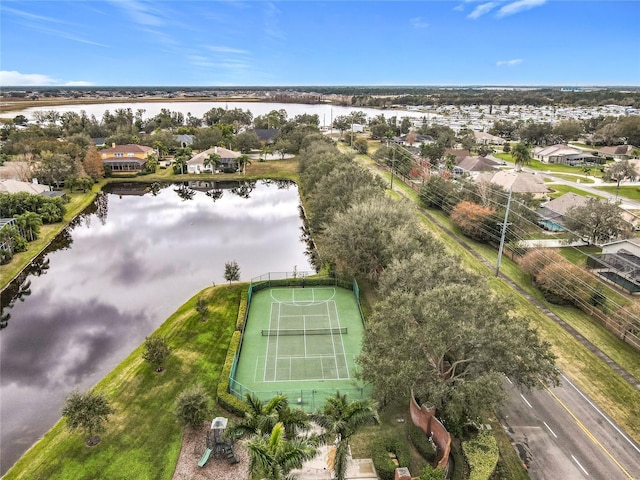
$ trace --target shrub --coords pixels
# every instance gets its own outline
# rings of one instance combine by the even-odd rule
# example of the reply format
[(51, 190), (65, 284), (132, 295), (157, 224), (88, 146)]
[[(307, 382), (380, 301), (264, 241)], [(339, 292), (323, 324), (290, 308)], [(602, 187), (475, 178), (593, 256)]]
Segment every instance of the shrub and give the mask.
[(561, 255), (553, 250), (549, 249), (532, 249), (522, 257), (520, 261), (520, 265), (525, 272), (535, 277), (543, 269), (548, 265), (552, 263), (558, 263), (566, 261)]
[(208, 418), (209, 414), (209, 407), (210, 399), (206, 392), (200, 384), (198, 384), (182, 392), (178, 397), (174, 408), (174, 412), (180, 423), (184, 426), (188, 426), (195, 429), (201, 426), (204, 420)]
[(492, 216), (495, 212), (494, 210), (472, 202), (464, 201), (457, 204), (451, 211), (451, 219), (461, 230), (463, 234), (475, 240), (482, 241), (487, 241), (491, 240), (491, 229), (488, 224)]
[(395, 470), (397, 467), (389, 453), (395, 454), (400, 467), (408, 467), (410, 462), (410, 451), (408, 445), (404, 442), (398, 439), (390, 437), (386, 437), (377, 440), (372, 446), (371, 451), (372, 459), (377, 472), (379, 476), (382, 480), (394, 480), (395, 474)]
[(462, 448), (470, 469), (469, 480), (486, 480), (490, 478), (498, 462), (498, 447), (495, 439), (491, 432), (485, 430), (479, 433), (475, 439), (462, 443)]
[(427, 466), (422, 470), (418, 480), (446, 480), (446, 478), (443, 470), (431, 467), (432, 466)]
[(231, 412), (241, 417), (243, 417), (247, 409), (246, 404), (229, 392), (229, 387), (231, 371), (235, 355), (240, 345), (241, 336), (241, 332), (237, 330), (233, 332), (229, 345), (225, 362), (217, 388), (217, 400), (219, 405), (226, 410)]
[(239, 307), (237, 320), (236, 325), (236, 330), (241, 330), (243, 329), (246, 313), (248, 306), (248, 290), (244, 289), (241, 293), (241, 297)]
[(408, 429), (408, 433), (410, 441), (423, 458), (429, 462), (432, 462), (435, 458), (435, 451), (432, 444), (428, 439), (427, 435), (419, 428), (415, 425), (411, 424)]

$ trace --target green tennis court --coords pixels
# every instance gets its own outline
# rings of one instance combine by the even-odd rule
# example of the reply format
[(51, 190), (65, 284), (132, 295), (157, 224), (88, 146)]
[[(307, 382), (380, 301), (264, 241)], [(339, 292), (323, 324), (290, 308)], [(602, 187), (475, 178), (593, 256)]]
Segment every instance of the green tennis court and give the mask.
[(241, 397), (247, 392), (254, 392), (265, 400), (278, 393), (287, 394), (292, 404), (297, 404), (306, 409), (313, 409), (322, 405), (324, 399), (339, 390), (354, 399), (368, 396), (369, 391), (355, 378), (356, 370), (355, 359), (360, 352), (364, 329), (358, 305), (352, 291), (336, 286), (315, 286), (303, 288), (269, 288), (253, 293), (238, 360), (231, 382), (231, 391)]

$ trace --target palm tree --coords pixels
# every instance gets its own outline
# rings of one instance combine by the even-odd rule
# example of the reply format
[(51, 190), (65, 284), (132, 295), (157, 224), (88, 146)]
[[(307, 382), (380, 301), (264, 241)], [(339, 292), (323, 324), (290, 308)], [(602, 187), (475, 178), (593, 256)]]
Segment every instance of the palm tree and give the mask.
[(322, 438), (325, 442), (333, 440), (336, 448), (333, 467), (336, 480), (344, 480), (346, 472), (349, 440), (363, 426), (379, 422), (376, 406), (371, 400), (360, 400), (349, 403), (346, 394), (342, 395), (337, 391), (335, 396), (327, 399), (321, 413), (315, 413), (310, 416), (311, 420), (323, 428), (324, 432)]
[(267, 402), (263, 404), (259, 397), (254, 394), (247, 393), (245, 397), (248, 406), (248, 410), (242, 420), (228, 429), (228, 435), (236, 438), (247, 437), (253, 435), (269, 434), (277, 423), (281, 423), (284, 427), (286, 437), (291, 439), (296, 437), (297, 432), (303, 430), (307, 430), (309, 426), (307, 415), (301, 410), (296, 409), (292, 410), (289, 405), (287, 397), (283, 395), (277, 395)]
[(529, 146), (525, 143), (520, 142), (515, 145), (511, 150), (511, 154), (514, 160), (516, 166), (516, 170), (520, 171), (523, 165), (529, 164), (531, 157)]
[(237, 159), (238, 167), (240, 171), (241, 169), (243, 174), (246, 173), (246, 166), (247, 164), (251, 164), (251, 161), (248, 155), (244, 154), (241, 154)]
[(304, 462), (315, 457), (318, 451), (317, 444), (314, 439), (305, 437), (290, 439), (286, 437), (283, 424), (277, 422), (270, 434), (254, 436), (247, 444), (250, 461), (250, 470), (252, 477), (267, 480), (287, 480), (291, 478), (289, 474), (293, 469), (301, 468)]
[(216, 168), (220, 163), (221, 157), (219, 154), (215, 153), (211, 153), (203, 162), (205, 168), (206, 167), (210, 166), (212, 170), (212, 172), (214, 172)]
[(43, 221), (41, 216), (34, 212), (25, 212), (25, 213), (13, 216), (16, 218), (19, 229), (24, 233), (27, 240), (30, 241), (37, 239), (40, 229), (43, 224)]

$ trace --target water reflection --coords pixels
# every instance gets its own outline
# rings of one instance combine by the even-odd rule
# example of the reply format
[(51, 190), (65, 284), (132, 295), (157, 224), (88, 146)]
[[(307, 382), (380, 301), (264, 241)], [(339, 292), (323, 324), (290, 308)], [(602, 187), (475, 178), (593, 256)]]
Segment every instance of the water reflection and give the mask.
[[(1, 474), (59, 418), (64, 397), (75, 388), (85, 390), (96, 383), (136, 347), (180, 305), (207, 285), (223, 283), (224, 263), (232, 259), (238, 260), (243, 281), (270, 271), (311, 270), (310, 264), (299, 236), (301, 224), (297, 190), (292, 183), (262, 182), (214, 182), (207, 186), (162, 184), (156, 186), (135, 184), (113, 185), (70, 225), (11, 287), (2, 292), (2, 318), (7, 325), (0, 333), (0, 423)], [(193, 193), (184, 201), (174, 190), (183, 187)]]

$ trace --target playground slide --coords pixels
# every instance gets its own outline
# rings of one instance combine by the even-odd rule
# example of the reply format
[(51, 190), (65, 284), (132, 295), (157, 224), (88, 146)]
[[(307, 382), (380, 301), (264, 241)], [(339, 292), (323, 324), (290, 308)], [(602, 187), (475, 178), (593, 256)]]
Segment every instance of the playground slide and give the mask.
[(204, 467), (207, 462), (212, 451), (211, 449), (207, 448), (204, 453), (201, 459), (198, 464), (199, 467)]

